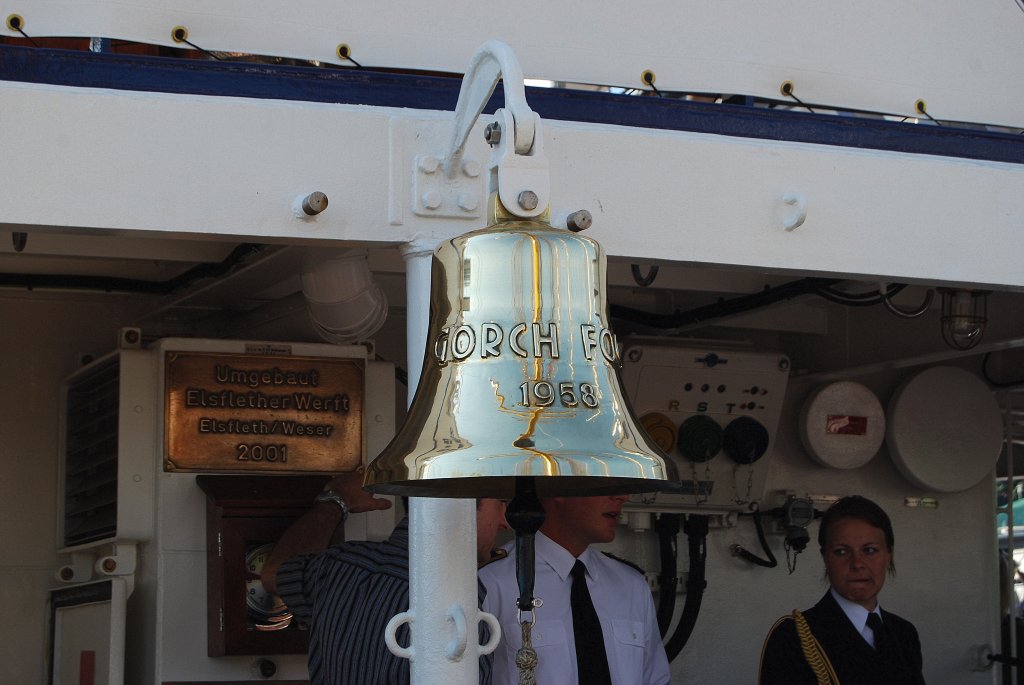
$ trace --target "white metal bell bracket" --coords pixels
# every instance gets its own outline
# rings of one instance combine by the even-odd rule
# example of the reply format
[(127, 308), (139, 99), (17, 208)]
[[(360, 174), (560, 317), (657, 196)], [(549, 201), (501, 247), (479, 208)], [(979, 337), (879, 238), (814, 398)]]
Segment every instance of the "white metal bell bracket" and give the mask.
[(533, 218), (542, 214), (548, 207), (550, 199), (550, 186), (548, 162), (543, 150), (540, 117), (530, 109), (526, 101), (523, 75), (517, 59), (509, 46), (499, 41), (491, 40), (481, 46), (471, 60), (463, 80), (455, 112), (453, 134), (443, 163), (447, 178), (453, 178), (459, 171), (467, 138), (500, 79), (504, 82), (505, 108), (496, 111), (497, 132), (492, 130), (492, 148), (488, 193), (496, 191), (503, 205), (510, 213), (523, 218)]
[[(445, 658), (451, 661), (460, 660), (465, 652), (468, 644), (468, 624), (465, 612), (460, 604), (452, 604), (446, 614), (446, 623), (450, 625), (453, 634), (445, 649)], [(411, 645), (405, 648), (398, 643), (397, 633), (402, 624), (409, 624), (411, 630), (415, 622), (415, 613), (411, 610), (398, 614), (390, 619), (385, 628), (385, 642), (389, 649), (395, 656), (412, 660), (415, 656), (415, 648)], [(490, 634), (488, 641), (479, 646), (479, 654), (488, 656), (496, 649), (501, 637), (500, 624), (495, 616), (487, 612), (477, 611), (477, 619), (487, 624)]]

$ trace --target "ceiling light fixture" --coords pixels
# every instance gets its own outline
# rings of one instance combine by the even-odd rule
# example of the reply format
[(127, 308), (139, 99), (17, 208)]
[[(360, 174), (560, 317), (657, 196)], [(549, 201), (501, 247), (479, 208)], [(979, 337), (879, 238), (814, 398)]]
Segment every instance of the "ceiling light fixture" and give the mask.
[(963, 351), (975, 347), (982, 339), (987, 322), (987, 297), (990, 291), (944, 288), (939, 288), (942, 298), (941, 328), (944, 341), (950, 348)]

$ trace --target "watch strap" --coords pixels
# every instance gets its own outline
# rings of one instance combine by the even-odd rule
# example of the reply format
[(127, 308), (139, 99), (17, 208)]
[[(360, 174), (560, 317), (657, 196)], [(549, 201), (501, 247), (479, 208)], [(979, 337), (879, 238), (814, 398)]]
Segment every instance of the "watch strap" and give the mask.
[(349, 511), (348, 506), (338, 492), (333, 490), (326, 490), (317, 494), (314, 500), (314, 504), (325, 502), (331, 502), (335, 504), (341, 509), (342, 515), (342, 520), (348, 519)]

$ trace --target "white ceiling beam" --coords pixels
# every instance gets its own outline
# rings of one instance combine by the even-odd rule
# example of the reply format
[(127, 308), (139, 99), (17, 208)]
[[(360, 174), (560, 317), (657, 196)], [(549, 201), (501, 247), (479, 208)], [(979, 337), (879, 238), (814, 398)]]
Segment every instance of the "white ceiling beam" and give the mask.
[[(0, 226), (9, 231), (29, 227), (129, 231), (163, 237), (315, 244), (322, 241), (396, 245), (422, 236), (449, 237), (483, 225), (479, 212), (443, 206), (458, 218), (431, 216), (414, 203), (421, 158), (440, 153), (451, 134), (451, 113), (376, 107), (134, 92), (1, 82), (5, 181), (0, 186)], [(552, 216), (559, 221), (576, 209), (588, 209), (595, 220), (588, 234), (602, 243), (609, 255), (785, 273), (834, 274), (858, 278), (1024, 287), (1018, 255), (1023, 254), (1024, 165), (607, 125), (545, 121), (545, 144), (551, 168)], [(483, 116), (468, 140), (466, 157), (484, 164), (489, 153), (482, 131), (489, 118)], [(329, 196), (328, 210), (310, 218), (297, 211), (298, 200), (316, 190)], [(482, 177), (458, 178), (461, 190), (483, 189)]]

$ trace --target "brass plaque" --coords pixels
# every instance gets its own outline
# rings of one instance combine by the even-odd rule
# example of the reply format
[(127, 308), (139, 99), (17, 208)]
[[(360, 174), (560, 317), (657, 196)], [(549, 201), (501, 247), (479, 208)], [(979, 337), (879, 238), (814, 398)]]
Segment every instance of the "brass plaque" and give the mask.
[(363, 444), (364, 361), (321, 357), (242, 355), (169, 351), (165, 359), (165, 471), (335, 473), (353, 470), (361, 463)]

